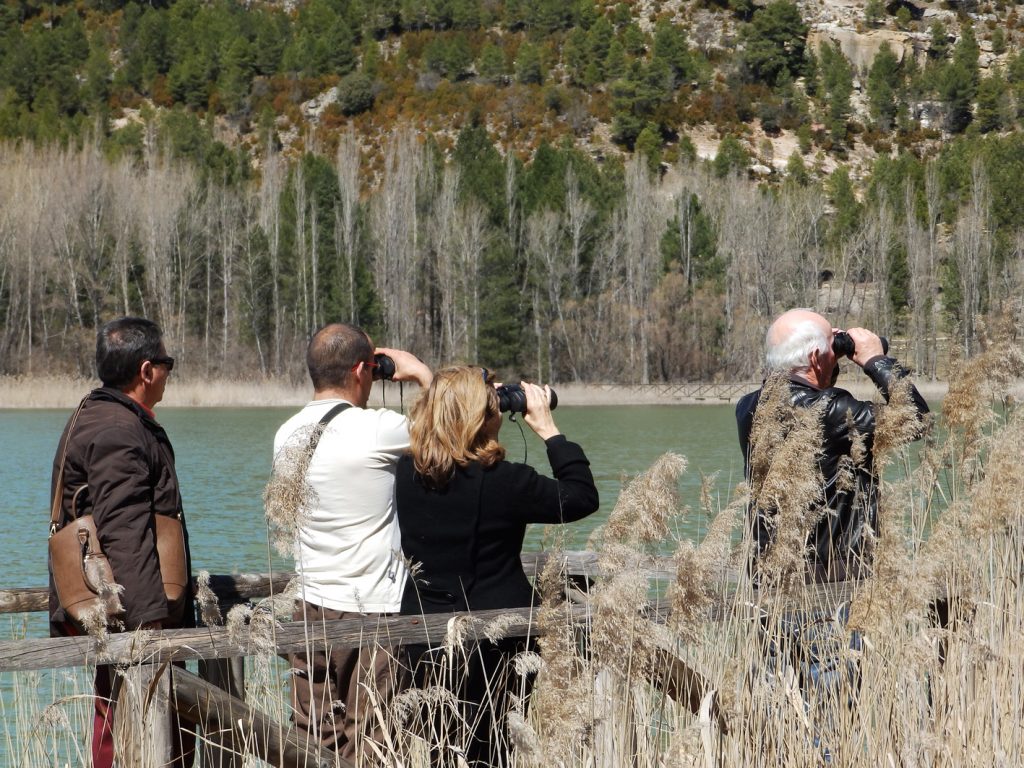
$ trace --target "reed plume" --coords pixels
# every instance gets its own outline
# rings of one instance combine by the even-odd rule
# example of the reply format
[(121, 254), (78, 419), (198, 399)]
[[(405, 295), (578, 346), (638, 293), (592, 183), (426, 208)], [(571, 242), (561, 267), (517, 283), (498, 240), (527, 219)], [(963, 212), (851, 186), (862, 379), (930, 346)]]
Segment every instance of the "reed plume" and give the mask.
[(647, 470), (634, 478), (624, 487), (604, 529), (592, 538), (601, 540), (598, 560), (601, 576), (591, 594), (593, 613), (591, 632), (591, 649), (594, 657), (604, 667), (625, 678), (631, 673), (647, 674), (658, 649), (650, 633), (646, 631), (647, 577), (645, 570), (650, 549), (669, 535), (668, 521), (680, 512), (678, 479), (687, 467), (685, 458), (675, 453), (665, 453)]
[(969, 488), (978, 478), (976, 474), (986, 431), (999, 416), (992, 407), (993, 402), (1007, 403), (1010, 399), (1009, 386), (1012, 381), (1024, 376), (1024, 358), (1013, 319), (1005, 315), (990, 324), (979, 321), (979, 342), (982, 352), (953, 366), (948, 393), (943, 403), (943, 418), (960, 452), (954, 458), (959, 464), (961, 481)]
[(1019, 525), (1024, 515), (1024, 498), (1021, 493), (1021, 458), (1024, 454), (1024, 415), (1019, 410), (1002, 429), (992, 436), (988, 453), (981, 476), (970, 502), (970, 509), (966, 523), (967, 531), (971, 536), (978, 538), (1007, 531)]
[[(895, 626), (911, 618), (922, 616), (927, 596), (918, 587), (918, 574), (908, 546), (900, 528), (888, 525), (885, 537), (872, 537), (871, 550), (872, 571), (851, 602), (849, 621), (850, 627), (874, 635), (890, 631)], [(891, 518), (895, 520), (904, 512), (906, 499), (893, 488), (888, 486), (879, 494), (878, 511), (880, 519)]]
[(677, 481), (685, 471), (687, 464), (685, 457), (674, 453), (665, 453), (649, 469), (625, 485), (602, 533), (605, 543), (623, 542), (635, 550), (647, 549), (660, 543), (670, 536), (669, 520), (680, 512)]
[(776, 585), (788, 590), (801, 582), (806, 564), (808, 535), (824, 512), (822, 480), (818, 465), (823, 443), (821, 422), (824, 402), (808, 408), (791, 406), (789, 383), (785, 375), (773, 374), (765, 381), (753, 422), (750, 440), (750, 485), (752, 514), (759, 515), (767, 527), (769, 543), (758, 559), (755, 570), (763, 585)]
[[(711, 526), (698, 548), (687, 540), (680, 540), (674, 555), (675, 576), (669, 588), (669, 599), (671, 608), (670, 625), (680, 638), (688, 642), (696, 642), (705, 626), (716, 589), (724, 586), (726, 570), (730, 564), (732, 535), (737, 522), (746, 509), (747, 497), (739, 494), (730, 504), (713, 516)], [(705, 514), (712, 515), (709, 484), (703, 481), (701, 495)]]
[[(564, 559), (557, 550), (550, 553), (538, 578), (541, 601), (537, 622), (542, 634), (537, 640), (544, 671), (538, 675), (531, 699), (531, 710), (535, 724), (532, 736), (513, 728), (510, 732), (517, 744), (524, 743), (523, 757), (533, 765), (544, 765), (536, 755), (542, 756), (548, 765), (570, 765), (575, 763), (575, 756), (588, 741), (593, 729), (592, 691), (591, 686), (592, 675), (589, 661), (580, 655), (576, 630), (567, 619), (565, 599), (566, 580), (563, 567)], [(541, 745), (540, 751), (535, 748), (535, 742)]]
[(283, 556), (293, 556), (298, 534), (308, 519), (309, 511), (317, 502), (316, 492), (308, 482), (308, 468), (314, 452), (316, 442), (323, 430), (323, 426), (317, 424), (296, 431), (275, 456), (270, 479), (264, 489), (263, 499), (271, 543), (276, 551)]
[(196, 578), (196, 601), (202, 623), (206, 626), (218, 626), (223, 624), (223, 618), (218, 599), (210, 587), (210, 573), (205, 570), (200, 570)]
[(521, 618), (514, 614), (504, 614), (496, 617), (485, 624), (480, 633), (490, 642), (495, 643), (505, 637), (511, 628), (522, 622)]

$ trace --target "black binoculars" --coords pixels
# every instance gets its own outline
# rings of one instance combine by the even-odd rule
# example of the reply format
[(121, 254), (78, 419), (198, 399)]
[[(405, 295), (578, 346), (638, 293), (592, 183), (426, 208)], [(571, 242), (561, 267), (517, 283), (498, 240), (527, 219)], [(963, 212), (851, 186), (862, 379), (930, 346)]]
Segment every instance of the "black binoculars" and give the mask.
[[(518, 413), (525, 415), (527, 408), (526, 394), (521, 384), (506, 384), (496, 388), (499, 404), (499, 411), (504, 412)], [(550, 409), (554, 410), (557, 406), (558, 399), (556, 393), (553, 389), (549, 389), (550, 395)]]
[[(855, 353), (855, 343), (852, 337), (844, 331), (839, 331), (833, 336), (832, 347), (834, 353), (837, 358), (846, 357), (852, 358)], [(889, 349), (889, 343), (886, 337), (879, 337), (883, 350), (883, 354), (887, 354)]]
[[(520, 384), (509, 384), (496, 387), (500, 411), (525, 414), (527, 407), (525, 391)], [(394, 360), (388, 355), (378, 352), (374, 357), (375, 365), (372, 376), (373, 380), (392, 380), (396, 371)], [(557, 406), (558, 398), (553, 388), (550, 392), (550, 407), (553, 411)]]
[(392, 380), (396, 372), (396, 368), (394, 360), (388, 355), (381, 353), (374, 354), (374, 361), (376, 365), (372, 373), (372, 379), (376, 381), (381, 380)]

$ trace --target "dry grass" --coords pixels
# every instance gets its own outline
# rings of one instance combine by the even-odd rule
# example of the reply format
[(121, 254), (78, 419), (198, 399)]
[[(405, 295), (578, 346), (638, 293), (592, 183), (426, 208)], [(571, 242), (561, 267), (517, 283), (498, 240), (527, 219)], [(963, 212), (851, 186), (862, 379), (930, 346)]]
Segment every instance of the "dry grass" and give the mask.
[[(1019, 467), (1024, 450), (1024, 416), (1005, 406), (1006, 384), (991, 356), (960, 373), (978, 387), (958, 387), (945, 409), (944, 440), (926, 437), (916, 466), (908, 457), (907, 441), (917, 433), (907, 419), (907, 399), (896, 390), (880, 421), (876, 460), (892, 469), (883, 485), (874, 574), (846, 596), (813, 600), (794, 575), (803, 571), (803, 541), (782, 536), (760, 591), (741, 568), (745, 552), (730, 545), (748, 499), (743, 487), (723, 510), (712, 509), (711, 480), (706, 481), (700, 506), (714, 518), (703, 543), (680, 542), (661, 606), (673, 609), (668, 623), (659, 620), (648, 581), (639, 570), (682, 509), (675, 490), (686, 461), (670, 454), (626, 487), (597, 544), (602, 574), (585, 592), (568, 591), (593, 609), (587, 632), (565, 621), (566, 578), (555, 556), (539, 579), (544, 601), (535, 615), (543, 632), (538, 653), (523, 653), (513, 666), (514, 687), (525, 673), (538, 673), (530, 703), (519, 702), (506, 718), (512, 746), (498, 764), (505, 766), (819, 766), (1024, 766), (1024, 731), (1019, 709), (1024, 691), (1024, 592), (1019, 586), (1024, 569), (1024, 488)], [(487, 626), (462, 620), (451, 623), (437, 679), (390, 702), (369, 691), (382, 736), (367, 747), (360, 765), (427, 766), (432, 746), (456, 766), (474, 726), (449, 688), (463, 658), (475, 652), (474, 634), (498, 638), (515, 624), (506, 618)], [(88, 764), (77, 734), (86, 732), (88, 684), (81, 673), (20, 674), (3, 715), (7, 754), (24, 755), (23, 765)], [(780, 519), (806, 527), (806, 507), (822, 493), (813, 483), (815, 423), (777, 411), (780, 421), (759, 437), (773, 448), (756, 456), (750, 495), (774, 504)], [(250, 660), (249, 702), (285, 720), (287, 670), (273, 653), (273, 627), (290, 609), (290, 596), (229, 616), (227, 623), (261, 624), (266, 641), (258, 657)], [(697, 688), (668, 696), (672, 659), (699, 673)], [(948, 594), (949, 621), (937, 621), (935, 598)], [(45, 678), (52, 687), (41, 708), (32, 694)], [(388, 639), (367, 637), (367, 645), (382, 650)], [(723, 603), (724, 573), (734, 574)]]
[[(309, 401), (311, 391), (308, 382), (268, 377), (242, 381), (229, 379), (190, 380), (175, 373), (161, 407), (287, 407), (300, 406)], [(33, 375), (29, 376), (0, 376), (0, 408), (27, 409), (72, 409), (85, 393), (99, 385), (96, 380), (78, 377)], [(559, 403), (564, 406), (612, 406), (673, 404), (720, 405), (718, 398), (694, 397), (653, 387), (646, 390), (626, 386), (591, 384), (557, 383)], [(401, 392), (397, 385), (388, 382), (383, 389), (379, 383), (374, 385), (370, 400), (371, 408), (400, 403)], [(946, 396), (946, 382), (927, 382), (920, 387), (930, 402)], [(848, 387), (859, 397), (871, 398), (870, 382), (855, 382)], [(407, 384), (404, 394), (405, 402), (410, 404), (416, 397), (416, 387)], [(1012, 389), (1018, 398), (1024, 398), (1024, 381), (1016, 381)]]
[[(302, 406), (310, 400), (312, 390), (308, 380), (297, 382), (285, 378), (221, 379), (189, 379), (174, 373), (160, 408), (193, 407), (233, 407)], [(73, 408), (87, 392), (100, 385), (96, 379), (66, 376), (0, 376), (0, 408), (30, 409), (37, 408)], [(399, 385), (389, 382), (382, 387), (378, 382), (372, 390), (369, 404), (373, 407), (400, 403)], [(407, 403), (415, 399), (416, 389), (415, 385), (406, 385), (403, 393)]]

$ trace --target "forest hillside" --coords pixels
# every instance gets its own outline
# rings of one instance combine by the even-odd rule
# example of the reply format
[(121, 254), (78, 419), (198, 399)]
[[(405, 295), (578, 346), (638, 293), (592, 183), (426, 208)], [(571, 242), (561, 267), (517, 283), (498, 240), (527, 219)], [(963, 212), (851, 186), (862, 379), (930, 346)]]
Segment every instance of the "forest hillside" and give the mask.
[(553, 381), (638, 383), (752, 378), (757, 374), (763, 330), (772, 316), (793, 305), (815, 306), (843, 327), (862, 323), (894, 339), (901, 356), (925, 375), (944, 377), (949, 360), (983, 347), (987, 315), (1024, 319), (1024, 198), (1016, 193), (1024, 167), (1024, 55), (1015, 4), (897, 0), (601, 2), (590, 0), (347, 0), (121, 2), (113, 0), (44, 3), (4, 0), (0, 22), (0, 374), (89, 373), (95, 328), (115, 313), (142, 313), (162, 323), (185, 376), (302, 376), (302, 353), (308, 334), (325, 320), (362, 323), (380, 343), (409, 348), (434, 364), (463, 360)]

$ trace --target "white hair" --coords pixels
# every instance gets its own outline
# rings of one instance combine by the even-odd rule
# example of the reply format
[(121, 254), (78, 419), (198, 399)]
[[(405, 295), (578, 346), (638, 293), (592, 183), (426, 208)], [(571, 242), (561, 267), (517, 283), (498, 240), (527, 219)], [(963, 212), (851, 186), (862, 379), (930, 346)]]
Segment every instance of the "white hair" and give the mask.
[(786, 372), (798, 370), (805, 370), (809, 368), (811, 355), (815, 350), (824, 355), (829, 347), (829, 339), (819, 323), (809, 319), (795, 324), (790, 333), (775, 345), (771, 344), (771, 330), (766, 336), (766, 365), (769, 370)]

